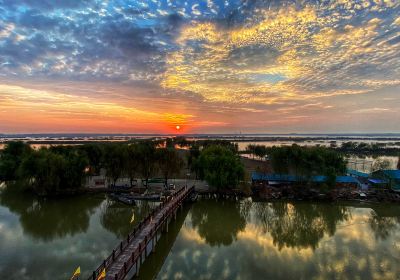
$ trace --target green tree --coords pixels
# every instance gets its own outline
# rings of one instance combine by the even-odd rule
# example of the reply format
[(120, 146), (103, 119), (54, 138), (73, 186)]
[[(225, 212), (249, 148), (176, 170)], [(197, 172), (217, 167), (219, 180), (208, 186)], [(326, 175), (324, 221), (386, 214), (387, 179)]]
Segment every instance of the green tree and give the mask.
[(254, 156), (258, 156), (257, 157), (262, 159), (263, 158), (267, 155), (267, 148), (263, 145), (259, 145), (249, 144), (246, 148), (247, 153), (248, 153)]
[(84, 154), (80, 153), (76, 150), (72, 150), (68, 153), (60, 154), (45, 148), (43, 148), (38, 151), (33, 152), (23, 160), (19, 169), (19, 177), (27, 183), (37, 194), (41, 195), (56, 194), (60, 192), (73, 191), (82, 187), (86, 176), (85, 169), (88, 163), (87, 159)]
[(240, 160), (239, 156), (230, 149), (224, 146), (214, 145), (216, 146), (209, 146), (202, 151), (198, 160), (199, 166), (201, 170), (202, 179), (205, 179), (210, 185), (218, 190), (226, 189), (231, 188), (235, 188), (244, 177), (244, 168)]
[(309, 181), (313, 175), (325, 175), (328, 179), (326, 183), (330, 186), (333, 186), (337, 175), (344, 174), (346, 169), (346, 162), (342, 155), (331, 149), (323, 147), (301, 147), (295, 144), (291, 146), (279, 147), (273, 147), (269, 149), (269, 153), (271, 160), (272, 167), (276, 173), (287, 174), (292, 174), (298, 176), (305, 181)]
[(18, 179), (18, 170), (22, 161), (23, 161), (24, 157), (28, 156), (32, 151), (29, 145), (22, 142), (9, 142), (5, 147), (0, 153), (0, 181), (13, 181)]
[(160, 148), (162, 149), (157, 149), (157, 160), (159, 168), (162, 174), (165, 181), (166, 186), (168, 182), (168, 178), (179, 173), (182, 168), (184, 164), (183, 160), (181, 157), (178, 153), (176, 149), (172, 148)]
[(151, 176), (155, 173), (157, 166), (157, 156), (156, 152), (155, 143), (151, 141), (144, 141), (139, 143), (138, 144), (137, 148), (139, 158), (140, 160), (139, 168), (141, 176), (145, 179), (145, 184), (147, 188), (148, 185), (148, 181)]
[(99, 174), (102, 164), (103, 152), (102, 145), (98, 144), (86, 144), (79, 147), (87, 156), (89, 164), (89, 173), (90, 175), (94, 175)]
[(200, 174), (200, 169), (198, 159), (200, 155), (200, 150), (198, 145), (194, 145), (190, 148), (187, 160), (188, 166), (190, 170), (190, 171), (195, 173), (195, 178), (198, 179)]
[(51, 152), (47, 149), (42, 149), (35, 152), (26, 158), (24, 160), (21, 165), (20, 172), (22, 178), (26, 180), (37, 194), (42, 195), (46, 195), (50, 193), (57, 192), (60, 190), (61, 181), (62, 173), (66, 168), (66, 162), (62, 156)]
[(139, 151), (138, 146), (137, 144), (132, 144), (127, 147), (127, 157), (126, 168), (126, 173), (130, 179), (130, 185), (133, 186), (133, 182), (138, 174), (139, 174), (140, 162), (141, 160)]
[(115, 186), (117, 179), (121, 177), (126, 169), (127, 159), (127, 150), (126, 145), (116, 144), (106, 144), (104, 148), (103, 167), (104, 166), (106, 170), (106, 176), (111, 180)]

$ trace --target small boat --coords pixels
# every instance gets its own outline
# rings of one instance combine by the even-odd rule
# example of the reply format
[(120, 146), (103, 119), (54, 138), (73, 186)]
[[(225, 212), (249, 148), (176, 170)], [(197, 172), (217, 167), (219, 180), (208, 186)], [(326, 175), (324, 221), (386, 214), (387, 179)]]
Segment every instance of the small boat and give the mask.
[(143, 195), (133, 194), (122, 193), (118, 195), (128, 199), (135, 200), (144, 200), (155, 201), (159, 201), (161, 197), (161, 195), (159, 194), (145, 194)]
[(126, 195), (117, 194), (113, 193), (111, 193), (110, 196), (112, 198), (115, 200), (128, 205), (135, 205), (135, 200), (126, 196)]
[(130, 197), (136, 200), (144, 200), (155, 201), (159, 201), (161, 197), (161, 195), (157, 194), (153, 194), (149, 195), (130, 195)]

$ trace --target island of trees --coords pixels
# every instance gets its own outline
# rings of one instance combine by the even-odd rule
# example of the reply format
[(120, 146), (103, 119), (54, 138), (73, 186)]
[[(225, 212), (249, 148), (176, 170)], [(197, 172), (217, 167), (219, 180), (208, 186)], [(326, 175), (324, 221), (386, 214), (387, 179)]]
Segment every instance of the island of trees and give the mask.
[(114, 185), (119, 178), (129, 178), (132, 184), (136, 178), (141, 178), (145, 187), (152, 176), (161, 176), (167, 185), (168, 179), (177, 176), (183, 176), (189, 171), (195, 172), (197, 178), (206, 180), (217, 189), (224, 188), (235, 188), (243, 178), (244, 171), (237, 152), (237, 147), (226, 141), (202, 141), (191, 145), (190, 151), (175, 148), (176, 144), (185, 145), (185, 141), (179, 138), (173, 141), (169, 138), (165, 141), (147, 140), (136, 141), (131, 143), (107, 143), (43, 147), (37, 150), (31, 148), (29, 144), (21, 142), (9, 142), (0, 153), (0, 182), (4, 182), (22, 190), (30, 190), (40, 195), (51, 195), (83, 192), (87, 177), (98, 175), (103, 168), (109, 181)]
[[(219, 192), (234, 190), (249, 193), (250, 177), (250, 171), (243, 163), (237, 145), (225, 140), (206, 140), (188, 141), (181, 137), (177, 137), (164, 140), (139, 140), (121, 143), (96, 143), (77, 145), (43, 147), (37, 150), (31, 148), (28, 144), (21, 142), (9, 142), (0, 153), (0, 180), (15, 188), (32, 191), (39, 195), (72, 194), (85, 191), (84, 187), (89, 177), (97, 175), (103, 169), (110, 185), (114, 185), (119, 178), (129, 178), (132, 186), (137, 178), (142, 179), (143, 185), (147, 187), (149, 179), (156, 177), (163, 178), (166, 184), (170, 178), (185, 178), (188, 172), (197, 179), (206, 180), (212, 190)], [(330, 148), (318, 147), (301, 147), (295, 144), (291, 146), (277, 147), (268, 147), (257, 145), (251, 145), (247, 146), (247, 152), (261, 158), (267, 156), (275, 174), (291, 174), (304, 178), (305, 187), (313, 175), (322, 175), (327, 176), (327, 185), (334, 186), (336, 176), (345, 174), (346, 164), (343, 155)]]

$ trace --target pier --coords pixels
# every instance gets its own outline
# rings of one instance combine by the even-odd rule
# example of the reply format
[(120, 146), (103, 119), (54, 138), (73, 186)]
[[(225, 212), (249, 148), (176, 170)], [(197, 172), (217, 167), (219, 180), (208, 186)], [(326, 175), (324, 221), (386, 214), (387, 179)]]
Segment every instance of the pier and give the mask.
[(194, 190), (194, 186), (189, 188), (185, 187), (180, 189), (172, 196), (170, 200), (163, 202), (149, 213), (147, 217), (140, 222), (137, 226), (112, 252), (92, 274), (88, 280), (95, 280), (105, 268), (106, 274), (106, 280), (120, 280), (125, 279), (128, 275), (131, 277), (139, 274), (140, 268), (145, 259), (150, 253), (155, 251), (156, 244), (160, 237), (163, 230), (168, 232), (168, 225), (171, 219), (176, 217), (176, 211), (182, 206), (184, 202)]

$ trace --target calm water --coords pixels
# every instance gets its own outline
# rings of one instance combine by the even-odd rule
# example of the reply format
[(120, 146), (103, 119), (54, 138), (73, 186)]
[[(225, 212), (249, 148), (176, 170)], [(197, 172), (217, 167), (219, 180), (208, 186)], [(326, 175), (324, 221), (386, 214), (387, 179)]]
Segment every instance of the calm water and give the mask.
[(84, 280), (91, 273), (112, 250), (133, 228), (136, 223), (153, 207), (155, 203), (144, 203), (134, 208), (115, 203), (106, 199), (104, 195), (88, 197), (84, 196), (66, 199), (40, 200), (28, 195), (19, 195), (7, 192), (3, 192), (0, 197), (0, 279), (70, 279), (71, 275), (77, 266), (81, 266)]
[[(396, 279), (400, 271), (400, 205), (350, 205), (299, 203), (274, 203), (243, 201), (237, 202), (229, 201), (201, 200), (192, 205), (188, 205), (178, 213), (177, 220), (171, 223), (169, 233), (163, 235), (156, 248), (156, 253), (147, 259), (139, 274), (141, 279), (354, 279)], [(136, 221), (153, 206), (146, 204), (133, 208), (115, 204), (101, 196), (45, 201), (39, 201), (31, 197), (4, 193), (0, 196), (0, 279), (67, 279), (78, 264), (87, 275), (131, 229)], [(131, 223), (133, 213), (135, 220)]]

